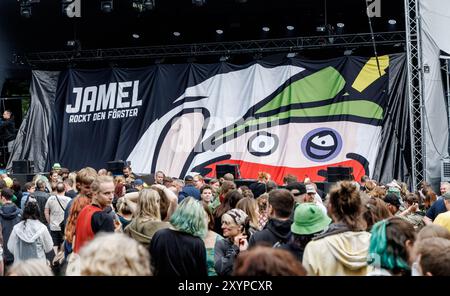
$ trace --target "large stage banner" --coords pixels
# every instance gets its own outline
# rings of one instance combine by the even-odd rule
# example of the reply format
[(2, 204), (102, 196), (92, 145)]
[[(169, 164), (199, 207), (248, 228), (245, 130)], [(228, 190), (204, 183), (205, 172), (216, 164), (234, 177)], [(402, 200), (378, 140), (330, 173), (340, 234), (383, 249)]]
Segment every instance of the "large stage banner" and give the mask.
[[(264, 60), (245, 65), (233, 65), (229, 63), (161, 65), (135, 69), (69, 70), (57, 73), (57, 79), (41, 79), (48, 76), (55, 77), (55, 72), (34, 71), (33, 76), (32, 96), (39, 105), (44, 98), (55, 101), (47, 106), (52, 109), (48, 117), (50, 127), (47, 140), (48, 153), (45, 158), (46, 170), (56, 161), (74, 171), (88, 165), (98, 169), (106, 166), (106, 162), (119, 159), (130, 161), (135, 172), (145, 174), (163, 170), (168, 176), (181, 177), (193, 172), (214, 178), (217, 164), (239, 164), (242, 178), (255, 178), (260, 171), (268, 172), (279, 185), (286, 174), (295, 174), (300, 179), (308, 177), (316, 181), (325, 181), (327, 166), (351, 166), (356, 179), (368, 175), (388, 180), (394, 178), (407, 180), (410, 167), (410, 156), (404, 146), (408, 144), (408, 139), (401, 135), (407, 131), (407, 109), (405, 92), (404, 55), (388, 55), (376, 58), (346, 57), (323, 61), (307, 61), (298, 59)], [(23, 152), (24, 140), (18, 139), (14, 148)], [(36, 117), (31, 109), (27, 122)], [(30, 137), (23, 126), (23, 139)], [(36, 140), (35, 145), (42, 145), (42, 138)]]

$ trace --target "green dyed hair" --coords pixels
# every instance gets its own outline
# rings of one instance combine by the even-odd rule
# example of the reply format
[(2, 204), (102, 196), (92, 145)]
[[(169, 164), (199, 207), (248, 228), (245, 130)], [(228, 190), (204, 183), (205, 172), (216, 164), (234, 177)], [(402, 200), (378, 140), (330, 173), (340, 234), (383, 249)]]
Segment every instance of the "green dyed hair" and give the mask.
[(188, 197), (183, 200), (175, 211), (171, 217), (170, 222), (176, 230), (183, 232), (202, 238), (206, 236), (208, 230), (207, 227), (207, 219), (206, 214), (201, 203), (191, 197)]
[(371, 232), (372, 233), (370, 242), (368, 264), (380, 264), (380, 267), (387, 269), (396, 273), (403, 271), (409, 271), (410, 267), (408, 263), (408, 257), (409, 255), (406, 249), (406, 241), (409, 240), (413, 242), (415, 241), (415, 231), (413, 226), (403, 219), (396, 217), (383, 220), (373, 225)]

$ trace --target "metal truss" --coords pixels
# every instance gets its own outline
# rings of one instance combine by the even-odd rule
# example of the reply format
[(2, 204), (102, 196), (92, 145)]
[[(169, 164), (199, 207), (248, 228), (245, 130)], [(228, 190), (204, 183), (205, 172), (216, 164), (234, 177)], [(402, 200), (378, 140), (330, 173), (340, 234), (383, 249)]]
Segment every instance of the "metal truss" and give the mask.
[[(27, 63), (32, 66), (53, 63), (87, 62), (90, 61), (106, 61), (140, 59), (179, 57), (222, 55), (267, 53), (286, 52), (292, 52), (309, 49), (339, 48), (373, 46), (371, 33), (359, 34), (335, 35), (262, 40), (228, 42), (193, 44), (158, 46), (104, 49), (31, 53), (25, 55)], [(402, 44), (406, 42), (405, 31), (397, 31), (395, 32), (382, 32), (374, 34), (374, 39), (377, 45), (389, 45)]]
[(422, 56), (420, 28), (419, 0), (405, 0), (405, 10), (407, 49), (408, 79), (408, 86), (409, 108), (410, 122), (412, 161), (412, 182), (414, 190), (426, 177), (425, 169), (426, 167), (426, 155), (424, 133), (424, 110), (422, 85), (423, 81), (422, 64)]

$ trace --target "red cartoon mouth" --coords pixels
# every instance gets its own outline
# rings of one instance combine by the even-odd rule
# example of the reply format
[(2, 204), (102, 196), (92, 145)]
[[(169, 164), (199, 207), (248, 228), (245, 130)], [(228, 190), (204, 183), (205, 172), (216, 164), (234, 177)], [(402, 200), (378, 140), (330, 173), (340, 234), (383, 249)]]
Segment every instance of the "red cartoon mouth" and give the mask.
[(297, 168), (281, 166), (274, 166), (257, 163), (248, 162), (241, 160), (236, 160), (228, 159), (209, 164), (205, 168), (211, 171), (205, 176), (209, 178), (216, 178), (216, 165), (221, 164), (239, 164), (240, 174), (242, 179), (256, 179), (259, 172), (267, 172), (272, 176), (272, 180), (281, 186), (283, 183), (283, 177), (289, 174), (297, 176), (300, 182), (309, 177), (312, 181), (316, 182), (327, 181), (323, 174), (319, 174), (320, 171), (327, 172), (327, 167), (334, 166), (353, 167), (353, 173), (355, 180), (359, 180), (362, 176), (367, 174), (367, 173), (362, 163), (357, 160), (352, 159), (345, 161), (326, 165), (304, 168)]

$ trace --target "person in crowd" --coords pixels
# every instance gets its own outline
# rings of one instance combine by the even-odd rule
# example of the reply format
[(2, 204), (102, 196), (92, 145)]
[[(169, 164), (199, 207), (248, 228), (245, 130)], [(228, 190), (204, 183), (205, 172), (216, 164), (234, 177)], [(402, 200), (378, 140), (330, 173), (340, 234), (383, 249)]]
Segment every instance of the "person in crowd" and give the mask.
[(101, 176), (96, 178), (91, 185), (92, 195), (92, 199), (91, 204), (83, 208), (79, 214), (75, 230), (75, 245), (73, 251), (77, 254), (84, 244), (85, 244), (93, 239), (96, 233), (102, 232), (114, 232), (117, 225), (115, 225), (113, 217), (109, 212), (111, 209), (112, 199), (113, 201), (114, 187), (113, 178), (109, 176)]
[(447, 208), (445, 204), (445, 201), (446, 197), (450, 198), (450, 192), (447, 192), (442, 195), (442, 198), (437, 200), (426, 212), (426, 214), (423, 220), (426, 225), (432, 224), (433, 222), (439, 214), (447, 212)]
[(368, 261), (372, 270), (366, 275), (377, 276), (390, 276), (399, 275), (403, 276), (411, 274), (411, 267), (413, 260), (413, 248), (416, 237), (416, 233), (412, 224), (399, 217), (392, 217), (376, 223), (372, 228), (369, 248)]
[(267, 180), (266, 186), (266, 190), (265, 192), (269, 193), (269, 192), (278, 188), (278, 186), (276, 182), (271, 180), (269, 180), (268, 182)]
[(25, 205), (25, 204), (28, 200), (29, 196), (33, 194), (35, 191), (35, 184), (32, 182), (28, 182), (24, 184), (26, 185), (24, 186), (26, 191), (24, 192), (23, 192), (21, 201), (20, 206), (21, 209), (24, 209)]
[(316, 204), (310, 203), (302, 203), (297, 206), (294, 213), (294, 220), (291, 226), (291, 233), (292, 235), (289, 241), (280, 247), (289, 251), (296, 257), (299, 262), (302, 262), (303, 258), (303, 254), (306, 246), (312, 239), (316, 235), (324, 231), (332, 221)]
[(292, 183), (298, 182), (298, 180), (297, 176), (290, 174), (283, 176), (283, 186), (285, 186), (285, 187), (291, 184)]
[(366, 181), (367, 183), (370, 179), (367, 175), (363, 175), (360, 180), (360, 190), (364, 192), (367, 190), (366, 185)]
[(159, 171), (158, 170), (155, 174), (155, 184), (158, 184), (163, 185), (164, 178), (166, 177), (164, 173), (165, 172)]
[(256, 199), (258, 205), (259, 215), (259, 229), (263, 229), (267, 223), (269, 219), (269, 215), (268, 210), (269, 209), (268, 204), (268, 198), (269, 198), (268, 194), (264, 194), (262, 195)]
[(422, 228), (419, 232), (417, 236), (417, 240), (416, 241), (418, 242), (427, 238), (441, 237), (442, 238), (449, 239), (450, 241), (450, 231), (449, 231), (445, 228), (441, 226), (433, 224), (431, 224)]
[(87, 198), (80, 198), (76, 197), (73, 201), (69, 214), (66, 220), (65, 235), (64, 248), (66, 258), (73, 250), (73, 244), (75, 240), (75, 236), (76, 224), (79, 215), (82, 209), (90, 204), (91, 200)]
[(178, 197), (169, 189), (159, 184), (154, 184), (150, 187), (157, 191), (161, 197), (160, 201), (161, 217), (162, 221), (169, 221), (172, 215), (175, 211), (178, 206)]
[(163, 178), (163, 183), (162, 185), (168, 188), (171, 188), (169, 187), (173, 186), (173, 178), (167, 176)]
[(182, 201), (170, 219), (173, 228), (167, 228), (159, 230), (154, 234), (150, 244), (150, 253), (155, 275), (168, 276), (207, 276), (206, 248), (202, 239), (207, 235), (207, 220), (205, 212), (202, 205), (195, 198), (189, 197)]
[(293, 182), (286, 187), (286, 189), (290, 191), (293, 196), (295, 201), (297, 204), (305, 202), (305, 200), (309, 198), (307, 192), (305, 184), (298, 182)]
[[(369, 196), (375, 198), (384, 199), (387, 194), (387, 189), (381, 186), (375, 186), (372, 190), (368, 191), (367, 189), (366, 192), (368, 195)], [(366, 182), (366, 187), (369, 186), (370, 183), (368, 182)]]
[(139, 243), (123, 234), (119, 233), (109, 233), (107, 234), (100, 234), (84, 246), (80, 251), (80, 274), (83, 276), (152, 276), (149, 251)]
[[(15, 128), (14, 117), (12, 113), (9, 109), (5, 109), (3, 113), (3, 119), (0, 123), (0, 139), (4, 144), (9, 146), (8, 143), (13, 141), (15, 139), (16, 135)], [(8, 150), (10, 150), (10, 147), (8, 147)]]
[(211, 206), (213, 195), (213, 191), (210, 185), (205, 185), (200, 188), (201, 201), (203, 204), (204, 205), (208, 207), (212, 207)]
[[(67, 218), (70, 212), (70, 209), (74, 201), (80, 198), (85, 199), (90, 203), (92, 195), (91, 185), (98, 176), (96, 170), (90, 167), (86, 167), (77, 172), (76, 177), (75, 175), (76, 181), (76, 186), (78, 194), (75, 198), (70, 201), (66, 208), (65, 213), (65, 224), (67, 224)], [(81, 204), (86, 204), (86, 202), (82, 202)]]
[(9, 270), (7, 275), (10, 276), (52, 276), (54, 275), (52, 271), (46, 262), (40, 259), (27, 259), (29, 260), (19, 261), (12, 266)]
[(427, 186), (420, 190), (419, 189), (419, 193), (422, 198), (422, 201), (424, 205), (425, 209), (427, 209), (431, 208), (434, 203), (435, 203), (437, 199), (437, 195), (430, 186)]
[(401, 214), (400, 208), (401, 204), (399, 198), (396, 194), (390, 193), (388, 193), (383, 200), (386, 204), (388, 208), (388, 209), (393, 216), (396, 216)]
[(176, 194), (176, 196), (179, 196), (179, 194), (182, 190), (184, 186), (184, 181), (180, 179), (175, 179), (177, 178), (173, 179), (172, 184), (170, 187), (168, 187), (170, 190)]
[(255, 199), (253, 194), (251, 190), (249, 189), (245, 189), (247, 190), (243, 190), (242, 193), (242, 194), (244, 198), (248, 198)]
[(363, 217), (367, 224), (367, 232), (371, 230), (373, 225), (378, 222), (385, 219), (392, 217), (392, 215), (388, 208), (386, 204), (383, 200), (379, 198), (369, 197), (366, 202), (364, 208), (363, 213)]
[(324, 213), (325, 214), (327, 214), (327, 210), (325, 206), (323, 204), (322, 200), (320, 196), (317, 192), (315, 187), (312, 184), (308, 184), (304, 187), (306, 187), (306, 191), (307, 195), (303, 202), (313, 203), (317, 205)]
[(207, 254), (207, 262), (208, 276), (217, 276), (217, 273), (215, 269), (215, 246), (217, 242), (224, 238), (218, 234), (214, 230), (214, 217), (212, 213), (210, 208), (203, 203), (203, 207), (207, 216), (208, 227), (208, 231), (203, 241), (204, 241)]
[(398, 216), (404, 219), (413, 225), (416, 230), (420, 230), (425, 224), (423, 220), (424, 215), (419, 208), (419, 200), (417, 195), (413, 193), (408, 193), (404, 198), (405, 210)]
[[(129, 225), (125, 228), (124, 232), (148, 249), (153, 236), (158, 230), (170, 227), (170, 223), (161, 221), (160, 203), (161, 197), (157, 191), (153, 189), (144, 189), (139, 194), (137, 201), (137, 206), (134, 217)], [(126, 196), (124, 201), (128, 202)]]
[(45, 212), (44, 214), (45, 209), (45, 205), (50, 195), (46, 191), (46, 183), (43, 179), (38, 179), (36, 182), (36, 189), (34, 193), (33, 194), (34, 199), (36, 199), (39, 207), (39, 212), (40, 214), (39, 219), (44, 225), (48, 225), (47, 221), (45, 218)]
[(128, 226), (130, 223), (132, 219), (133, 214), (132, 209), (129, 205), (129, 204), (122, 196), (117, 202), (117, 215), (122, 226), (122, 230), (124, 230), (126, 226)]
[(366, 260), (370, 241), (370, 233), (365, 231), (367, 226), (362, 214), (362, 202), (359, 189), (349, 181), (339, 182), (329, 193), (328, 210), (329, 214), (333, 221), (326, 231), (315, 237), (307, 244), (303, 255), (303, 259), (302, 263), (307, 271), (308, 275), (314, 275), (318, 276), (327, 275), (366, 275), (367, 271), (367, 264)]
[(222, 183), (223, 185), (223, 181), (227, 181), (234, 182), (235, 180), (234, 175), (230, 173), (227, 173), (221, 178), (222, 180), (221, 184)]
[(0, 223), (0, 276), (3, 276), (4, 274), (4, 263), (3, 252), (4, 254), (3, 245), (3, 241), (1, 225)]
[(415, 252), (417, 256), (415, 275), (434, 276), (450, 276), (450, 240), (444, 238), (438, 237), (433, 238), (428, 238), (421, 241), (416, 244), (415, 248)]
[(12, 201), (13, 191), (7, 188), (1, 189), (1, 196), (0, 198), (2, 205), (0, 209), (0, 225), (1, 231), (2, 241), (0, 242), (3, 248), (3, 255), (2, 259), (3, 261), (3, 265), (7, 268), (14, 263), (14, 257), (7, 247), (9, 239), (15, 225), (19, 223), (22, 219), (22, 212)]
[(249, 185), (249, 189), (253, 192), (253, 194), (256, 198), (263, 194), (267, 192), (266, 189), (267, 189), (266, 186), (267, 182), (270, 180), (270, 176), (268, 173), (264, 172), (259, 172), (258, 175), (257, 179), (258, 181)]
[(22, 198), (23, 197), (23, 193), (22, 191), (20, 182), (16, 179), (13, 179), (13, 183), (11, 187), (12, 191), (13, 190), (15, 197), (16, 195), (16, 199), (15, 203), (17, 207), (20, 207)]
[(108, 171), (104, 168), (100, 169), (99, 169), (97, 173), (99, 177), (100, 176), (106, 176), (108, 175)]
[(448, 182), (441, 182), (440, 187), (440, 196), (438, 196), (438, 200), (443, 198), (443, 196), (446, 192), (450, 192), (450, 183)]
[(281, 189), (270, 191), (268, 200), (269, 206), (269, 216), (270, 218), (264, 229), (255, 233), (250, 237), (249, 244), (252, 247), (258, 244), (265, 244), (271, 246), (275, 246), (286, 243), (289, 241), (291, 234), (290, 230), (292, 222), (291, 217), (294, 207), (294, 199), (292, 195), (288, 190)]
[(231, 191), (236, 190), (237, 187), (235, 183), (232, 181), (224, 180), (222, 183), (220, 191), (219, 199), (216, 199), (217, 203), (216, 207), (223, 202), (227, 193)]
[(137, 179), (137, 177), (132, 171), (132, 169), (130, 165), (125, 165), (123, 168), (123, 175), (125, 179), (125, 183), (130, 184), (136, 179)]
[(193, 183), (195, 187), (196, 188), (200, 190), (206, 183), (205, 182), (203, 176), (199, 175), (195, 175), (193, 178)]
[(220, 183), (218, 179), (217, 179), (214, 178), (209, 181), (208, 185), (210, 185), (212, 189), (214, 198), (217, 197), (218, 197), (220, 189)]
[(259, 223), (259, 212), (258, 205), (255, 199), (246, 197), (243, 197), (236, 205), (236, 209), (240, 209), (244, 211), (248, 216), (249, 220), (249, 228), (248, 230), (249, 238), (255, 233), (261, 230), (263, 228), (260, 228)]
[(444, 203), (447, 210), (447, 211), (438, 215), (437, 216), (433, 223), (434, 224), (439, 225), (446, 228), (446, 229), (450, 231), (450, 198), (449, 194), (445, 193), (443, 197)]
[(70, 198), (64, 195), (65, 191), (65, 187), (63, 182), (58, 182), (56, 185), (56, 190), (57, 194), (49, 197), (45, 206), (44, 215), (45, 213), (46, 220), (49, 226), (51, 236), (53, 240), (54, 248), (55, 253), (58, 253), (62, 245), (64, 238), (64, 215), (65, 209), (67, 205), (71, 200)]
[(264, 246), (258, 246), (245, 252), (241, 253), (237, 257), (232, 275), (235, 276), (254, 276), (258, 277), (263, 276), (305, 276), (306, 272), (304, 268), (298, 260), (288, 251), (277, 248), (272, 248)]
[(180, 203), (186, 198), (190, 196), (198, 200), (200, 200), (200, 190), (195, 187), (194, 184), (194, 179), (192, 176), (188, 175), (184, 178), (185, 185), (182, 190), (179, 194), (178, 199), (178, 203)]
[(222, 227), (224, 239), (217, 241), (215, 245), (215, 269), (218, 275), (223, 276), (230, 276), (233, 270), (233, 266), (236, 258), (239, 253), (247, 250), (248, 246), (248, 232), (249, 222), (247, 214), (243, 211), (239, 209), (231, 209), (222, 216)]
[(61, 179), (58, 171), (52, 170), (50, 173), (50, 179), (49, 177), (50, 185), (52, 186), (57, 185), (55, 184), (59, 182), (62, 181)]
[(8, 249), (14, 257), (14, 263), (30, 259), (39, 259), (46, 263), (46, 253), (53, 253), (53, 241), (48, 229), (47, 226), (40, 222), (39, 218), (40, 216), (40, 211), (38, 203), (34, 198), (30, 198), (25, 207), (23, 212), (22, 221), (15, 225), (12, 231), (7, 244)]
[(69, 170), (68, 168), (61, 168), (60, 172), (59, 173), (62, 181), (64, 182), (69, 176), (70, 171)]
[(72, 179), (71, 178), (67, 178), (63, 181), (65, 188), (65, 196), (66, 196), (72, 199), (76, 197), (77, 193), (76, 189), (75, 191), (74, 188), (74, 183)]
[(223, 202), (218, 206), (214, 213), (215, 221), (215, 230), (218, 234), (223, 235), (221, 226), (222, 224), (222, 215), (229, 211), (230, 210), (235, 208), (237, 204), (243, 197), (241, 193), (237, 190), (232, 190), (234, 191), (228, 191)]

